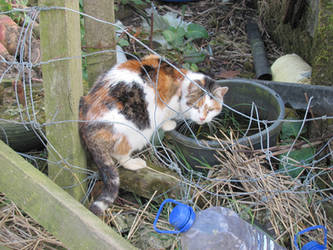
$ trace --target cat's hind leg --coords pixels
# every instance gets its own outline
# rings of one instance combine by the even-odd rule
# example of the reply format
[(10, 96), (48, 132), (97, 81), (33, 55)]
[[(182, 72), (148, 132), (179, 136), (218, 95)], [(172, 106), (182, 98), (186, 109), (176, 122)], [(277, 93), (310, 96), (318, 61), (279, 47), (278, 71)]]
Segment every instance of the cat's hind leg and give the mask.
[(99, 196), (95, 200), (90, 207), (90, 210), (97, 215), (102, 215), (104, 212), (114, 201), (117, 198), (120, 184), (118, 171), (113, 160), (111, 156), (112, 151), (114, 150), (114, 146), (118, 138), (113, 135), (112, 130), (112, 126), (101, 124), (90, 124), (82, 129), (85, 130), (80, 132), (83, 134), (82, 138), (83, 138), (88, 149), (92, 157), (98, 168), (99, 174), (104, 184), (103, 190)]
[(103, 190), (96, 200), (92, 203), (89, 209), (95, 214), (99, 216), (103, 214), (106, 209), (110, 207), (110, 205), (114, 202), (118, 195), (118, 193), (120, 182), (118, 172), (117, 170), (113, 170), (107, 165), (102, 166), (103, 163), (100, 163), (99, 168), (99, 174), (104, 184)]

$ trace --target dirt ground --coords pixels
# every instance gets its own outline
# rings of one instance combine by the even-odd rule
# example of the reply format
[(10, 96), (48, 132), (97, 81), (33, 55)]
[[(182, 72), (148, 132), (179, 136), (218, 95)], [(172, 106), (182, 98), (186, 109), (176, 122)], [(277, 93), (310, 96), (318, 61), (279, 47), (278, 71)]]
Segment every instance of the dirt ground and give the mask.
[[(255, 74), (252, 55), (245, 28), (248, 20), (253, 20), (258, 24), (266, 49), (269, 64), (285, 53), (270, 37), (259, 19), (256, 7), (252, 0), (237, 0), (231, 1), (213, 0), (195, 1), (184, 4), (167, 3), (162, 1), (153, 1), (157, 11), (160, 15), (172, 13), (183, 17), (183, 21), (199, 24), (207, 30), (209, 37), (194, 40), (192, 44), (197, 51), (203, 51), (205, 55), (204, 60), (194, 63), (198, 70), (216, 79), (221, 79), (237, 77), (254, 78)], [(326, 217), (320, 213), (322, 209), (320, 203), (316, 203), (317, 196), (311, 197), (311, 202), (306, 202), (306, 195), (299, 195), (288, 191), (291, 186), (298, 182), (284, 175), (277, 176), (269, 174), (268, 170), (260, 164), (264, 161), (256, 162), (252, 159), (248, 159), (245, 154), (230, 153), (226, 158), (220, 156), (224, 170), (212, 171), (211, 178), (232, 179), (241, 176), (257, 178), (263, 182), (234, 187), (232, 183), (200, 183), (213, 193), (231, 193), (235, 191), (253, 193), (253, 197), (248, 197), (235, 203), (210, 195), (205, 196), (200, 188), (193, 190), (193, 196), (207, 201), (206, 206), (218, 204), (223, 205), (230, 205), (235, 211), (246, 214), (247, 219), (256, 221), (263, 217), (259, 224), (267, 223), (270, 228), (274, 227), (279, 234), (273, 235), (279, 237), (279, 243), (287, 241), (287, 246), (291, 248), (290, 238), (294, 230), (312, 223), (325, 221)], [(154, 198), (152, 201), (122, 190), (114, 206), (107, 211), (104, 221), (125, 238), (140, 249), (180, 249), (178, 236), (159, 235), (151, 228), (160, 200)], [(4, 195), (0, 194), (0, 226), (0, 246), (5, 245), (13, 249), (65, 249), (62, 243), (57, 240), (12, 203)], [(145, 9), (150, 7), (150, 3), (144, 7), (129, 5), (125, 7), (127, 13), (117, 13), (122, 11), (119, 5), (116, 12), (117, 16), (122, 16), (121, 20), (130, 33), (146, 44), (150, 44), (149, 33), (142, 30), (142, 19), (150, 20), (150, 16), (146, 14)], [(186, 61), (178, 48), (164, 49), (154, 42), (153, 49), (160, 54), (180, 66), (184, 66)], [(135, 56), (141, 57), (147, 55), (147, 50), (123, 34), (123, 38), (130, 43), (122, 48)], [(264, 197), (256, 192), (259, 185), (269, 187), (274, 191), (277, 187), (284, 191), (272, 198), (272, 203), (263, 204)], [(248, 203), (257, 204), (249, 213)], [(315, 219), (310, 212), (314, 209), (319, 215)], [(166, 214), (162, 225), (166, 228)], [(307, 207), (303, 206), (303, 201), (311, 205)], [(8, 88), (3, 94), (10, 95)], [(290, 213), (294, 218), (286, 218)], [(286, 221), (285, 225), (280, 224), (282, 220)], [(242, 167), (235, 169), (234, 164)], [(269, 222), (276, 220), (276, 224)], [(258, 169), (264, 172), (259, 174)], [(260, 160), (265, 158), (262, 154)], [(39, 74), (33, 77), (39, 78)], [(299, 192), (307, 192), (306, 189)], [(8, 103), (5, 99), (3, 103)]]
[[(198, 70), (216, 79), (239, 77), (254, 78), (255, 76), (251, 51), (246, 32), (246, 25), (248, 20), (252, 20), (258, 24), (266, 49), (268, 61), (271, 63), (283, 54), (283, 51), (272, 41), (262, 25), (258, 17), (258, 11), (252, 1), (231, 1), (209, 0), (207, 1), (197, 1), (184, 4), (168, 3), (161, 1), (153, 1), (156, 9), (160, 15), (170, 12), (182, 16), (184, 21), (199, 24), (206, 28), (209, 35), (207, 39), (199, 39), (194, 42), (195, 47), (206, 52), (207, 56), (203, 62), (198, 63)], [(121, 21), (128, 27), (136, 29), (142, 22), (143, 15), (136, 11), (130, 10), (128, 16), (121, 18)], [(126, 52), (130, 52), (140, 56), (145, 55), (146, 51), (135, 44), (124, 48)], [(167, 57), (174, 62), (177, 57), (172, 58), (168, 52), (163, 51), (157, 46), (153, 47), (157, 52), (161, 51), (161, 55)], [(181, 58), (175, 63), (182, 64)], [(140, 13), (145, 13), (141, 9)], [(118, 16), (123, 16), (119, 13)]]

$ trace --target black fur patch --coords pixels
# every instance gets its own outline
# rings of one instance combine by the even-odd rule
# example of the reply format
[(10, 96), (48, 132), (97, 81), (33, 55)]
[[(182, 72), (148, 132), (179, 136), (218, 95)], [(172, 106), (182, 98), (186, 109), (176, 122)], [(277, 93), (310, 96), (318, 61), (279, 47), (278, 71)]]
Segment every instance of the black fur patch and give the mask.
[(149, 65), (143, 65), (141, 68), (141, 76), (144, 76), (148, 74), (149, 75), (154, 72), (155, 72), (155, 68)]
[(205, 82), (203, 87), (209, 92), (213, 92), (213, 91), (216, 87), (216, 82), (212, 79), (208, 77), (205, 77), (204, 80)]
[(150, 83), (154, 81), (155, 81), (157, 73), (156, 69), (153, 67), (149, 65), (144, 65), (141, 67), (141, 71), (140, 74), (145, 83)]
[(88, 106), (84, 99), (84, 97), (81, 97), (80, 100), (79, 105), (79, 109), (82, 113), (82, 115), (84, 115), (88, 112), (89, 108), (89, 104)]
[(112, 110), (114, 108), (114, 104), (116, 103), (112, 102), (111, 103), (109, 102), (103, 102), (104, 105), (110, 110)]
[(118, 82), (115, 86), (111, 86), (108, 94), (122, 104), (123, 108), (120, 112), (122, 114), (129, 120), (131, 121), (141, 130), (145, 129), (150, 127), (149, 115), (147, 109), (148, 105), (145, 99), (145, 95), (143, 90), (138, 84), (134, 82), (131, 84), (127, 84), (123, 82)]

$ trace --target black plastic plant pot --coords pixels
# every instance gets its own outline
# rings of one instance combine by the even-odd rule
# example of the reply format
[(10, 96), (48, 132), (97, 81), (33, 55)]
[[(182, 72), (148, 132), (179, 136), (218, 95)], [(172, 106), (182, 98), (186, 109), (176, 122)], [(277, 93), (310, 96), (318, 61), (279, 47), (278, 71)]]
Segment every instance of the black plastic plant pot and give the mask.
[[(212, 166), (219, 163), (216, 157), (216, 150), (225, 150), (232, 143), (237, 143), (243, 145), (252, 145), (253, 149), (258, 149), (262, 147), (275, 146), (280, 132), (285, 110), (283, 101), (275, 91), (267, 87), (250, 80), (244, 79), (231, 79), (229, 80), (222, 80), (216, 81), (222, 86), (228, 86), (229, 90), (224, 99), (224, 103), (233, 109), (223, 108), (221, 113), (217, 118), (224, 121), (227, 119), (226, 114), (233, 119), (245, 119), (247, 124), (245, 127), (249, 128), (249, 124), (257, 127), (257, 129), (252, 131), (252, 135), (247, 128), (245, 134), (239, 133), (240, 136), (232, 142), (224, 138), (220, 132), (216, 134), (216, 131), (220, 131), (219, 126), (211, 136), (215, 135), (222, 140), (210, 140), (209, 137), (203, 139), (196, 135), (199, 125), (192, 126), (192, 133), (184, 133), (184, 124), (179, 124), (175, 130), (171, 131), (166, 134), (168, 140), (175, 148), (183, 159), (193, 167), (208, 164)], [(219, 123), (219, 124), (229, 126), (231, 123)], [(247, 116), (247, 118), (240, 115), (237, 111)], [(220, 142), (225, 146), (221, 147)], [(267, 121), (265, 125), (262, 121)], [(230, 128), (234, 131), (234, 128)]]

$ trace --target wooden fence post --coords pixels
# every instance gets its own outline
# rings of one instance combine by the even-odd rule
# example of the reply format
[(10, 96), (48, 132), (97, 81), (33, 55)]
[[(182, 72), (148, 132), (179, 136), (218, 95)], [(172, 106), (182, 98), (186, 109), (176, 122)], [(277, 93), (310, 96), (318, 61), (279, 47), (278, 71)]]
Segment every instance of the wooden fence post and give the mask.
[(23, 210), (65, 245), (69, 249), (91, 250), (94, 249), (104, 250), (113, 249), (136, 249), (130, 243), (113, 230), (81, 204), (75, 200), (47, 177), (42, 173), (26, 161), (2, 141), (0, 141), (0, 160), (1, 164), (0, 185), (0, 190), (19, 207)]
[[(49, 177), (55, 181), (60, 187), (71, 187), (66, 190), (76, 199), (81, 199), (85, 193), (85, 183), (81, 183), (85, 176), (81, 173), (76, 172), (71, 166), (75, 166), (86, 169), (86, 163), (85, 154), (80, 142), (78, 131), (78, 114), (79, 98), (83, 95), (81, 57), (80, 20), (79, 14), (69, 10), (55, 9), (50, 10), (42, 10), (40, 16), (40, 29), (42, 61), (54, 59), (71, 58), (62, 60), (50, 62), (42, 65), (43, 79), (45, 94), (45, 106), (46, 122), (53, 122), (61, 121), (61, 123), (56, 123), (46, 127), (46, 134), (49, 142), (48, 147), (48, 171)], [(46, 7), (59, 6), (79, 11), (79, 1), (75, 0), (39, 0), (39, 6)]]
[[(84, 17), (85, 33), (85, 51), (89, 53), (94, 52), (105, 50), (115, 50), (116, 45), (114, 28), (111, 24), (107, 24), (95, 21), (89, 17)], [(91, 87), (99, 75), (104, 72), (111, 68), (116, 62), (116, 53), (112, 52), (108, 52), (86, 57), (88, 78), (89, 86)], [(89, 15), (105, 21), (114, 23), (115, 20), (114, 15), (114, 0), (97, 0), (93, 1), (89, 0), (83, 0), (83, 4), (84, 12)]]

